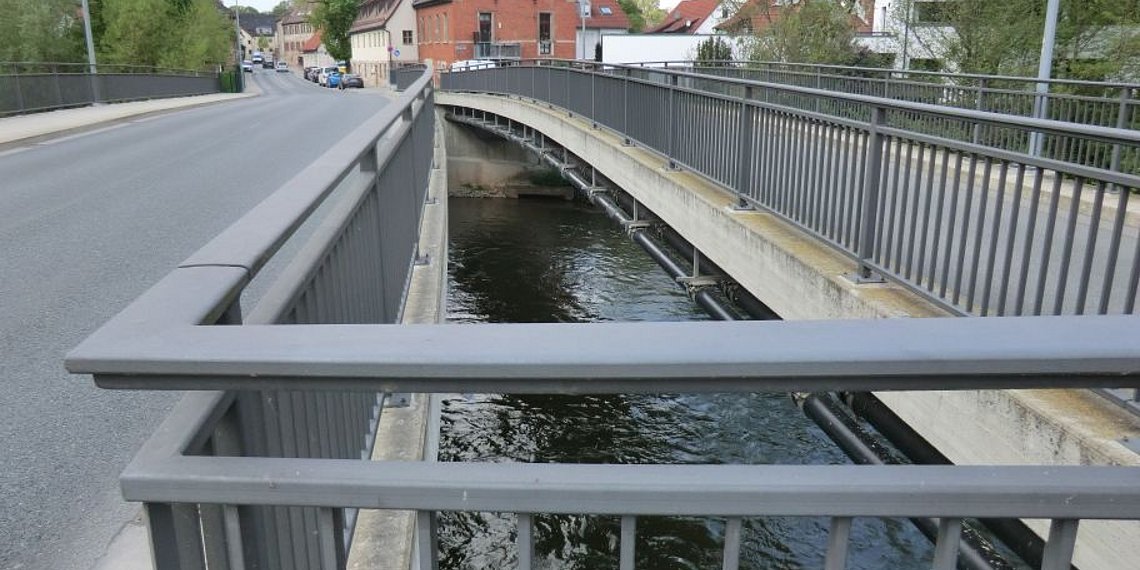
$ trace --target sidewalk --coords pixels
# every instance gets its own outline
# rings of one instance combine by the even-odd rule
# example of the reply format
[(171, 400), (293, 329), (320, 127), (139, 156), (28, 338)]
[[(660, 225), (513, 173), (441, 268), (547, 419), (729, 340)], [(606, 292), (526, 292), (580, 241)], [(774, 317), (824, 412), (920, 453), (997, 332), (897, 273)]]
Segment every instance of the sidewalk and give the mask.
[(250, 81), (245, 93), (234, 94), (224, 93), (99, 105), (0, 118), (0, 151), (8, 146), (35, 142), (52, 136), (80, 132), (127, 119), (157, 114), (170, 111), (260, 96), (260, 90)]

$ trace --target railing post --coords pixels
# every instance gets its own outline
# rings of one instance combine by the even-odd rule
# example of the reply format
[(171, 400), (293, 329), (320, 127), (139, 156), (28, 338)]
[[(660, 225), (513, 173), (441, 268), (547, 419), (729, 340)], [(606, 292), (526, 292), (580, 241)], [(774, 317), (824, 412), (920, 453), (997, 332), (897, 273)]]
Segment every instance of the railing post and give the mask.
[(668, 160), (667, 167), (670, 170), (676, 170), (674, 137), (676, 116), (674, 111), (675, 107), (675, 95), (678, 82), (676, 74), (670, 74), (669, 79), (667, 104), (668, 108), (666, 115), (666, 147)]
[[(987, 79), (982, 77), (979, 81), (979, 85), (976, 96), (976, 102), (975, 109), (979, 111), (985, 111), (984, 96), (987, 84)], [(972, 144), (979, 144), (981, 133), (982, 124), (976, 121), (973, 127), (972, 140)]]
[(886, 108), (875, 106), (873, 110), (869, 127), (865, 157), (862, 205), (862, 209), (859, 220), (859, 234), (858, 253), (860, 266), (854, 280), (859, 283), (879, 282), (883, 279), (875, 273), (870, 263), (874, 255), (875, 238), (878, 227), (877, 217), (880, 188), (881, 169), (886, 138), (879, 128), (885, 120)]
[(629, 110), (629, 96), (631, 69), (627, 67), (622, 69), (624, 70), (622, 103), (623, 113), (622, 125), (623, 143), (624, 146), (631, 146), (632, 142), (629, 133), (629, 122), (628, 118)]
[(200, 524), (196, 505), (185, 504), (146, 503), (145, 508), (152, 544), (152, 552), (155, 570), (183, 570), (198, 569), (205, 570), (205, 560), (203, 552)]
[(750, 210), (754, 209), (744, 195), (752, 196), (749, 185), (753, 164), (753, 134), (752, 130), (755, 124), (756, 109), (751, 103), (754, 89), (750, 85), (745, 87), (745, 91), (741, 104), (741, 118), (738, 128), (738, 139), (737, 146), (738, 166), (736, 187), (737, 191), (737, 203), (733, 208), (737, 210)]

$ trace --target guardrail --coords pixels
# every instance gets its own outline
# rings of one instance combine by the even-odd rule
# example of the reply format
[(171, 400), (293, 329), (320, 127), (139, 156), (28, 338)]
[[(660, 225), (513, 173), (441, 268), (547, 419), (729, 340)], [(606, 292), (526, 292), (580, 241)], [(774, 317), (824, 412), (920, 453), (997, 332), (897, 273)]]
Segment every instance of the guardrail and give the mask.
[[(263, 331), (262, 341), (273, 345), (274, 332), (316, 323), (397, 323), (417, 246), (420, 221), (432, 159), (434, 112), (430, 72), (422, 75), (399, 100), (383, 108), (250, 212), (182, 264), (88, 340), (86, 347), (134, 347), (145, 353), (144, 338), (158, 339), (174, 329)], [(197, 458), (239, 456), (273, 462), (266, 458), (310, 458), (328, 461), (368, 458), (387, 389), (342, 391), (330, 386), (300, 392), (267, 383), (251, 389), (219, 385), (209, 388), (227, 391), (193, 394), (184, 399), (128, 469), (125, 477), (140, 476), (153, 483), (164, 480), (160, 466), (172, 449)], [(305, 568), (332, 557), (342, 561), (355, 519), (353, 512), (271, 506), (204, 496), (200, 506), (148, 501), (147, 509), (157, 568)], [(239, 301), (244, 290), (302, 225), (310, 235), (244, 320)], [(312, 355), (302, 341), (293, 351), (304, 360)]]
[[(803, 87), (1043, 119), (1125, 129), (1140, 129), (1140, 85), (1134, 83), (1098, 82), (1058, 79), (1040, 81), (1034, 78), (934, 72), (795, 63), (722, 61), (718, 62), (649, 62), (635, 65), (642, 67), (657, 67), (733, 78)], [(1092, 142), (1073, 145), (1071, 140), (1053, 136), (1034, 137), (1032, 133), (987, 130), (986, 124), (951, 130), (943, 123), (923, 132), (984, 145), (1093, 166), (1108, 167), (1112, 159), (1112, 147)], [(803, 109), (816, 110), (814, 100), (803, 105), (792, 96), (780, 102)], [(848, 116), (845, 108), (830, 107), (821, 111)], [(1036, 93), (1039, 83), (1046, 86), (1046, 93)], [(922, 130), (922, 124), (911, 126)]]
[[(443, 74), (443, 89), (512, 95), (547, 102), (584, 117), (662, 155), (669, 167), (682, 166), (735, 193), (743, 207), (760, 207), (792, 223), (860, 263), (857, 280), (890, 278), (956, 314), (1007, 315), (1135, 313), (1140, 275), (1140, 210), (1132, 195), (1140, 189), (1140, 176), (1124, 164), (1140, 157), (1140, 131), (1066, 123), (814, 89), (665, 70), (541, 61)], [(1096, 168), (994, 148), (927, 133), (936, 124), (958, 131), (980, 127), (1017, 136), (1039, 131), (1064, 140), (1085, 141), (1112, 149), (1112, 168)], [(845, 109), (844, 117), (827, 109)]]
[(390, 84), (398, 91), (404, 91), (418, 79), (427, 67), (421, 63), (416, 63), (412, 64), (404, 64), (394, 65), (390, 71)]
[(90, 105), (94, 103), (104, 103), (216, 93), (221, 91), (221, 83), (218, 74), (144, 66), (100, 65), (98, 74), (90, 74), (88, 64), (64, 63), (0, 62), (0, 116)]
[[(121, 476), (125, 498), (146, 503), (157, 568), (343, 568), (355, 509), (408, 509), (417, 511), (416, 568), (436, 569), (435, 521), (438, 511), (518, 512), (519, 568), (533, 567), (537, 513), (620, 515), (620, 568), (634, 568), (637, 517), (646, 515), (726, 517), (723, 568), (738, 568), (745, 516), (829, 516), (828, 568), (843, 567), (853, 517), (940, 516), (935, 568), (954, 569), (963, 517), (1025, 517), (1053, 519), (1043, 568), (1068, 568), (1080, 519), (1140, 519), (1139, 469), (1126, 467), (1031, 467), (433, 464), (362, 461), (376, 422), (376, 394), (393, 392), (620, 393), (955, 389), (1140, 386), (1138, 317), (1122, 316), (814, 322), (654, 323), (564, 325), (399, 326), (394, 323), (402, 304), (431, 162), (432, 93), (428, 71), (408, 91), (185, 262), (68, 355), (68, 370), (91, 375), (104, 388), (192, 390)], [(326, 213), (309, 240), (252, 312), (242, 320), (239, 299), (244, 289), (294, 232), (319, 209)]]

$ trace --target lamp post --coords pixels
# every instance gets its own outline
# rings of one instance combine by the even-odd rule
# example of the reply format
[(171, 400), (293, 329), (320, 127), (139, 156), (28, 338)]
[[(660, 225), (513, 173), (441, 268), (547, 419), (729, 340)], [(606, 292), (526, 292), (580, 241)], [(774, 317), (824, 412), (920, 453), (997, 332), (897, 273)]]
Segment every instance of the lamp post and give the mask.
[(579, 37), (579, 42), (581, 49), (578, 58), (580, 60), (585, 60), (586, 58), (585, 54), (586, 48), (585, 21), (587, 12), (590, 10), (590, 0), (579, 0), (578, 6), (580, 15), (581, 27)]
[[(1034, 109), (1034, 117), (1040, 119), (1045, 118), (1047, 114), (1049, 85), (1048, 81), (1051, 77), (1051, 72), (1059, 7), (1059, 0), (1048, 0), (1045, 24), (1043, 34), (1042, 45), (1036, 87), (1036, 95)], [(1043, 134), (1039, 132), (1032, 132), (1030, 140), (1030, 154), (1035, 157), (1040, 156), (1043, 144)]]
[(90, 13), (88, 0), (82, 0), (82, 9), (84, 24), (85, 39), (89, 66), (89, 71), (93, 103), (99, 104), (101, 97), (100, 88), (97, 76), (96, 58), (94, 47)]

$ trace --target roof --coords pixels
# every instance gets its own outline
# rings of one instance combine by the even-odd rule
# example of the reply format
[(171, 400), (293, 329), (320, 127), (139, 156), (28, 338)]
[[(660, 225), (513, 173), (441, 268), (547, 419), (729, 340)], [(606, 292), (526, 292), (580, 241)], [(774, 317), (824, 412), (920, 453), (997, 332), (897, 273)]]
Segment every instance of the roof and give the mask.
[(309, 53), (318, 51), (322, 43), (322, 37), (321, 30), (318, 29), (303, 45), (301, 51), (304, 53)]
[(401, 0), (363, 0), (358, 7), (357, 17), (349, 31), (351, 33), (362, 32), (381, 28), (385, 26), (400, 4)]
[[(717, 25), (717, 29), (730, 31), (742, 29), (747, 21), (753, 30), (762, 30), (780, 17), (781, 10), (797, 9), (802, 0), (748, 0), (734, 15)], [(842, 0), (841, 5), (850, 12), (852, 27), (858, 32), (868, 32), (873, 29), (874, 5), (874, 0)]]
[[(266, 35), (273, 35), (276, 25), (276, 18), (271, 14), (242, 14), (240, 18), (240, 24), (242, 29), (252, 36)], [(257, 32), (261, 29), (262, 33)]]
[(293, 7), (281, 20), (282, 24), (292, 24), (307, 23), (309, 14), (310, 14), (312, 9), (311, 2), (307, 2), (301, 5)]
[(630, 21), (625, 13), (618, 4), (616, 0), (594, 0), (591, 6), (591, 16), (585, 20), (585, 27), (591, 29), (615, 29), (628, 30), (630, 26)]
[(645, 32), (648, 33), (664, 33), (695, 34), (698, 28), (713, 15), (715, 11), (720, 4), (720, 0), (683, 0), (671, 10), (661, 24)]

